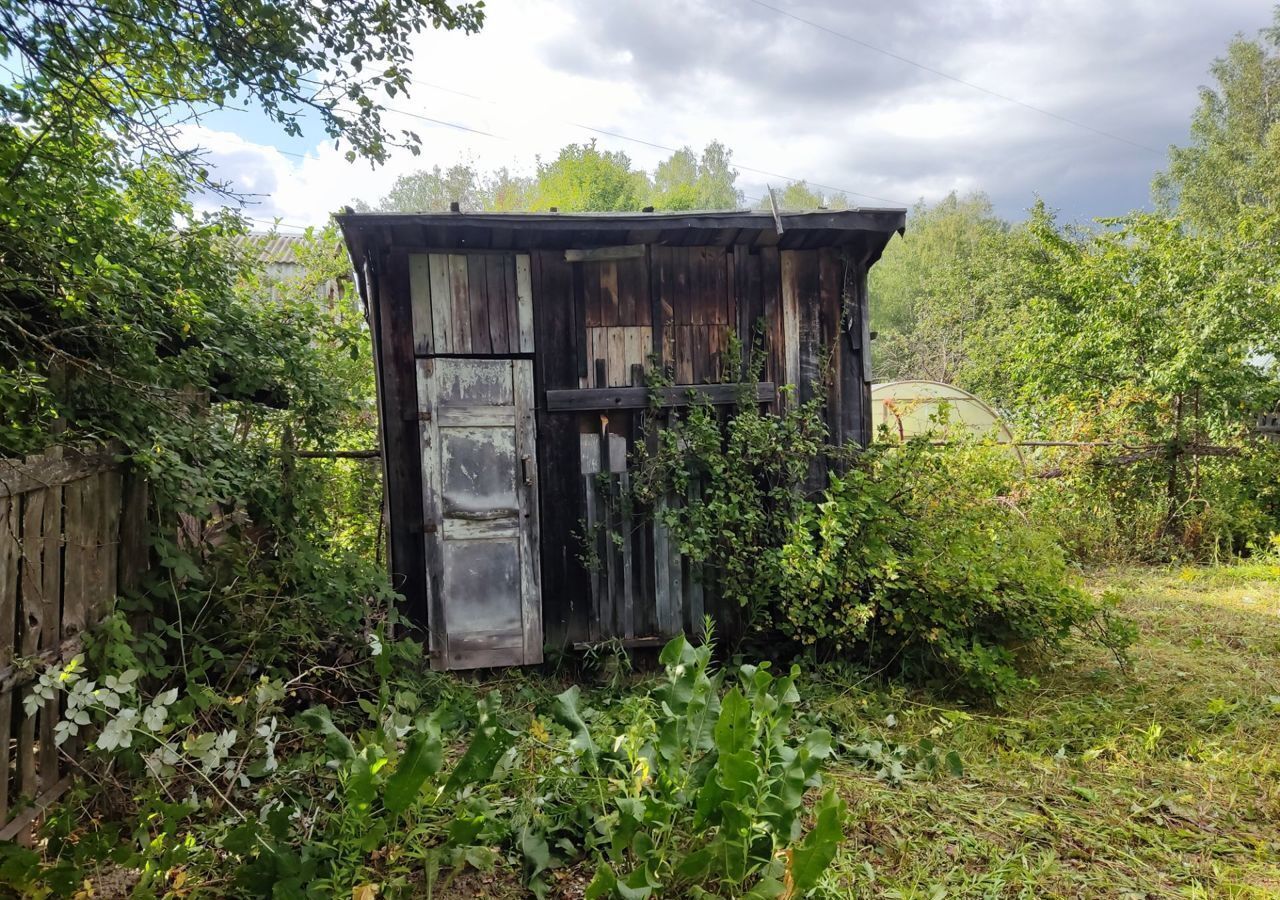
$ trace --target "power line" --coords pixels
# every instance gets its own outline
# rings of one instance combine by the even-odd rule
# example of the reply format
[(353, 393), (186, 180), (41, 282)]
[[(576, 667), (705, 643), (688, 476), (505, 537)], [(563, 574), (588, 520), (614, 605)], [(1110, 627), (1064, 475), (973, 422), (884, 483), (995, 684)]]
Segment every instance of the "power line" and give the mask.
[(1092, 126), (1085, 123), (1034, 105), (924, 64), (775, 6), (761, 0), (746, 0), (751, 3), (836, 37), (934, 75), (951, 81), (1100, 136), (1132, 146), (1157, 155), (1162, 155), (1162, 151), (1113, 133)]
[[(897, 206), (911, 205), (904, 202), (836, 186), (816, 182), (735, 162), (734, 168), (767, 177), (784, 179), (792, 182), (803, 181), (814, 187)], [(553, 120), (565, 125), (599, 135), (617, 139), (672, 153), (679, 152), (679, 148), (569, 120)], [(452, 94), (472, 100), (493, 105), (501, 105), (497, 101), (428, 82), (413, 80), (416, 85)], [(450, 126), (504, 140), (509, 138), (451, 123), (442, 123)], [(385, 107), (388, 111), (407, 115), (418, 118), (428, 118), (391, 107)]]

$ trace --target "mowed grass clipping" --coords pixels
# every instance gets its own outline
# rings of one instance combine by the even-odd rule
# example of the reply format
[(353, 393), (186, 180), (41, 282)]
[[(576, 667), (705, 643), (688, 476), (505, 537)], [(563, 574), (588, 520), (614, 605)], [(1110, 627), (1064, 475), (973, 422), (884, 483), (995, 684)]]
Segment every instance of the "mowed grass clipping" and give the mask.
[(866, 768), (838, 762), (833, 776), (850, 805), (849, 835), (824, 886), (829, 896), (925, 898), (962, 897), (1280, 897), (1280, 565), (1254, 563), (1221, 568), (1106, 571), (1089, 577), (1090, 588), (1122, 595), (1122, 610), (1141, 630), (1127, 673), (1103, 650), (1079, 646), (1031, 691), (993, 712), (934, 702), (925, 695), (836, 688), (815, 701), (835, 720), (879, 720), (886, 743), (914, 743), (927, 738), (944, 751), (958, 751), (965, 773), (891, 784)]

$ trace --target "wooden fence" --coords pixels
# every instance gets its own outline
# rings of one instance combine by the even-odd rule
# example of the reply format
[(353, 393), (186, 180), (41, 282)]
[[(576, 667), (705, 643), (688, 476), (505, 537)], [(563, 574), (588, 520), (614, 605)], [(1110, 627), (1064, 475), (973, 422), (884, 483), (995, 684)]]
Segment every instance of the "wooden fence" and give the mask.
[(29, 719), (23, 709), (24, 688), (50, 664), (67, 661), (80, 651), (82, 632), (106, 616), (117, 593), (135, 584), (147, 565), (146, 518), (148, 500), (145, 482), (126, 473), (111, 446), (76, 451), (59, 447), (25, 459), (0, 459), (0, 746), (4, 768), (0, 782), (0, 840), (29, 836), (31, 823), (70, 785), (70, 757), (54, 744), (54, 728), (61, 714), (59, 701), (51, 701)]

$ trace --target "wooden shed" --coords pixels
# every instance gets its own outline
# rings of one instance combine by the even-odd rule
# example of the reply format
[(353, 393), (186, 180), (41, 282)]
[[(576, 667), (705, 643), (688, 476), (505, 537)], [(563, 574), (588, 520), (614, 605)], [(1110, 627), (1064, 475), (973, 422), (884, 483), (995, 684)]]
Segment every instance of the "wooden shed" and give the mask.
[[(645, 416), (661, 422), (697, 394), (714, 404), (733, 404), (746, 365), (728, 357), (731, 334), (765, 354), (764, 371), (755, 389), (762, 404), (779, 404), (781, 384), (794, 384), (799, 402), (821, 393), (822, 360), (827, 359), (826, 414), (833, 441), (867, 443), (871, 430), (867, 271), (905, 221), (904, 209), (863, 209), (780, 215), (750, 211), (665, 214), (346, 214), (339, 217), (369, 316), (374, 346), (389, 514), (391, 568), (409, 616), (428, 630), (432, 666), (444, 669), (538, 663), (547, 649), (615, 639), (640, 647), (695, 628), (715, 604), (662, 526), (603, 495), (625, 489), (634, 446), (645, 435)], [(645, 379), (660, 364), (670, 383), (655, 410)], [(623, 537), (585, 546), (606, 531)]]

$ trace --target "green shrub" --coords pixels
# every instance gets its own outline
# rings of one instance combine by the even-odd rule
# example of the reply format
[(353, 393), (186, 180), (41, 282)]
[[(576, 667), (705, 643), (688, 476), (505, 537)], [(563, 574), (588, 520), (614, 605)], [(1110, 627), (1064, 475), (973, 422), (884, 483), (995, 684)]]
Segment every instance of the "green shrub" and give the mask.
[[(998, 697), (1024, 684), (1036, 661), (1056, 651), (1071, 630), (1085, 627), (1117, 647), (1124, 642), (1108, 628), (1094, 629), (1104, 611), (1075, 585), (1054, 533), (1022, 510), (1026, 489), (1017, 459), (1006, 450), (981, 445), (933, 446), (922, 440), (857, 453), (828, 447), (816, 404), (805, 404), (778, 417), (746, 404), (722, 426), (711, 409), (695, 407), (664, 432), (658, 453), (644, 461), (641, 499), (649, 501), (667, 491), (683, 499), (661, 513), (706, 581), (742, 607), (747, 645), (775, 656), (788, 653), (857, 660), (878, 671), (942, 683), (971, 693)], [(823, 462), (833, 473), (825, 490), (805, 495), (810, 473)]]
[(1030, 663), (1057, 649), (1072, 630), (1093, 621), (1100, 610), (1072, 581), (1064, 556), (1051, 531), (1029, 520), (1014, 497), (1016, 461), (1005, 449), (983, 446), (935, 447), (920, 441), (873, 452), (837, 478), (792, 528), (781, 548), (780, 602), (767, 626), (795, 642), (815, 648), (821, 655), (853, 655), (874, 669), (896, 672), (916, 680), (939, 681), (977, 694), (1003, 695), (1021, 685)]

